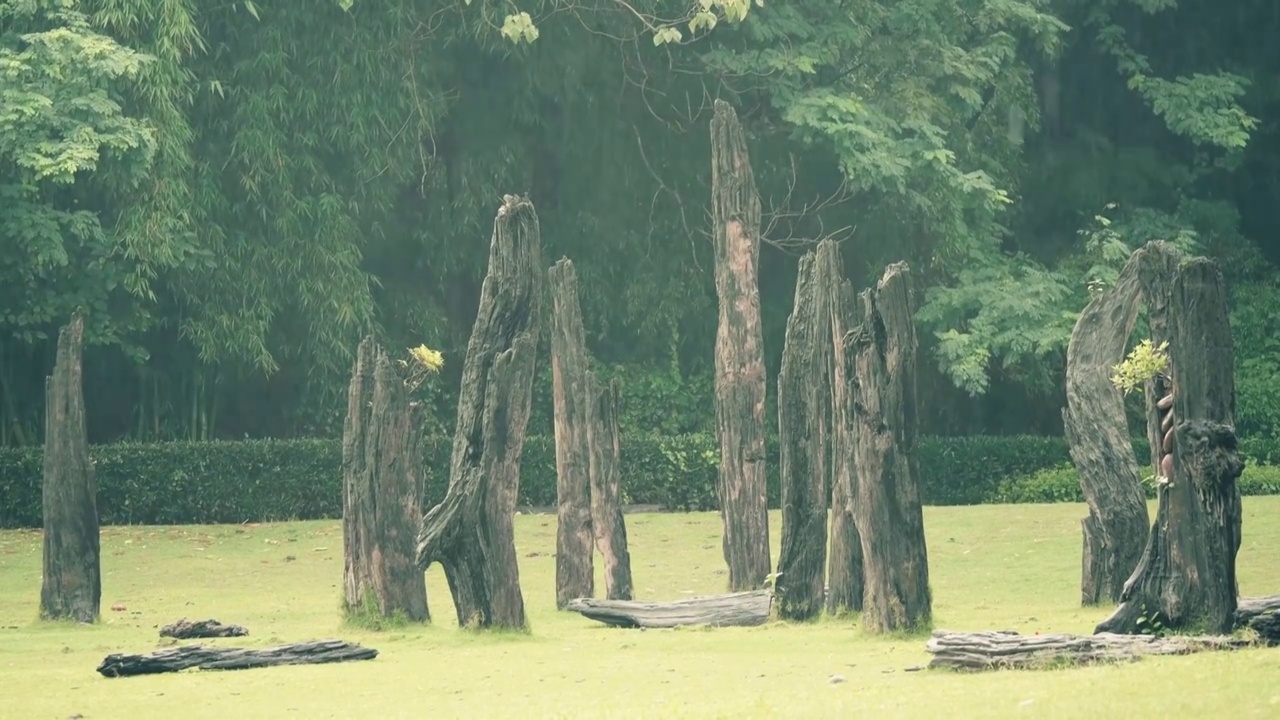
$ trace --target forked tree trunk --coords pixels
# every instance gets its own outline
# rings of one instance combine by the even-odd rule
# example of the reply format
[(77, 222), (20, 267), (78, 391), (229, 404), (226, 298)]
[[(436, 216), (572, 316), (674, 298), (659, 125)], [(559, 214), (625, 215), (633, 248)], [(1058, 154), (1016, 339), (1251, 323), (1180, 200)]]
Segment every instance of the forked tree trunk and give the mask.
[(461, 626), (524, 628), (526, 624), (514, 539), (513, 520), (518, 494), (521, 455), (528, 420), (540, 322), (544, 276), (538, 220), (532, 204), (524, 198), (507, 195), (495, 218), (488, 268), (464, 364), (448, 489), (443, 501), (426, 513), (418, 539), (418, 566), (423, 569), (438, 560), (444, 568)]
[(857, 495), (855, 509), (863, 550), (865, 575), (864, 624), (873, 632), (923, 629), (931, 624), (931, 597), (918, 475), (917, 340), (914, 327), (912, 278), (906, 263), (890, 264), (875, 289), (862, 292), (863, 321), (854, 339), (856, 376), (853, 405), (856, 428)]
[(826, 417), (831, 409), (826, 375), (831, 352), (830, 325), (823, 288), (817, 276), (815, 253), (809, 252), (800, 259), (793, 311), (787, 323), (781, 369), (778, 378), (778, 406), (781, 476), (782, 522), (781, 550), (775, 587), (780, 617), (790, 620), (808, 620), (821, 613), (824, 603), (827, 501), (826, 487), (828, 442)]
[(574, 267), (569, 259), (561, 259), (548, 270), (553, 304), (551, 350), (557, 480), (558, 521), (556, 564), (556, 606), (563, 610), (571, 599), (592, 597), (594, 593), (593, 551), (593, 534), (590, 489), (590, 453), (591, 393), (588, 359)]
[[(1233, 350), (1224, 283), (1216, 263), (1200, 257), (1180, 265), (1166, 284), (1154, 273), (1148, 281), (1153, 301), (1168, 297), (1168, 347), (1173, 394), (1174, 433), (1172, 437), (1172, 466), (1165, 482), (1158, 485), (1158, 511), (1143, 557), (1125, 587), (1122, 605), (1095, 631), (1131, 633), (1157, 621), (1168, 629), (1226, 633), (1233, 628), (1237, 606), (1236, 557), (1240, 545), (1241, 506), (1237, 480), (1244, 466), (1235, 449)], [(1172, 258), (1172, 252), (1161, 242), (1146, 248)], [(1157, 394), (1147, 396), (1154, 404)]]
[(389, 358), (371, 337), (365, 337), (359, 345), (349, 387), (348, 408), (344, 426), (342, 463), (343, 467), (344, 600), (346, 612), (357, 613), (373, 608), (385, 618), (401, 614), (411, 621), (424, 622), (429, 619), (424, 574), (416, 565), (416, 534), (422, 517), (421, 502), (424, 490), (421, 405), (411, 401), (403, 379), (397, 374)]
[(607, 600), (631, 600), (634, 594), (627, 534), (621, 506), (620, 477), (620, 449), (618, 419), (619, 382), (615, 379), (603, 387), (594, 375), (589, 375), (593, 414), (589, 429), (592, 522), (595, 534), (595, 542), (604, 560), (604, 574)]
[(1114, 286), (1089, 302), (1075, 325), (1068, 348), (1066, 378), (1066, 406), (1062, 411), (1065, 433), (1090, 513), (1082, 522), (1083, 534), (1081, 593), (1084, 606), (1119, 601), (1125, 580), (1137, 565), (1149, 526), (1147, 506), (1131, 442), (1122, 395), (1111, 379), (1115, 365), (1121, 363), (1138, 314), (1141, 296), (1138, 268), (1143, 258), (1140, 250), (1127, 263)]
[(43, 502), (43, 573), (40, 614), (44, 620), (71, 619), (84, 623), (94, 623), (100, 615), (101, 579), (99, 520), (96, 503), (97, 486), (95, 472), (87, 450), (87, 432), (83, 393), (82, 362), (84, 323), (82, 314), (76, 310), (69, 324), (60, 330), (53, 374), (46, 379), (46, 420), (42, 486)]
[(828, 613), (858, 612), (863, 608), (864, 578), (862, 547), (854, 512), (856, 477), (854, 465), (856, 430), (853, 423), (852, 401), (853, 353), (847, 346), (849, 330), (857, 324), (854, 318), (855, 296), (849, 282), (843, 279), (838, 246), (829, 238), (819, 244), (817, 252), (817, 277), (827, 301), (830, 331), (827, 339), (833, 351), (827, 355), (830, 363), (831, 429), (830, 435), (831, 497), (830, 552), (826, 609)]
[(734, 109), (723, 101), (717, 99), (711, 125), (713, 224), (719, 318), (715, 349), (715, 398), (720, 459), (717, 488), (724, 526), (723, 549), (729, 572), (729, 588), (734, 591), (759, 589), (770, 572), (768, 519), (767, 515), (764, 412), (766, 388), (758, 281), (758, 266), (761, 207), (748, 156), (744, 134)]

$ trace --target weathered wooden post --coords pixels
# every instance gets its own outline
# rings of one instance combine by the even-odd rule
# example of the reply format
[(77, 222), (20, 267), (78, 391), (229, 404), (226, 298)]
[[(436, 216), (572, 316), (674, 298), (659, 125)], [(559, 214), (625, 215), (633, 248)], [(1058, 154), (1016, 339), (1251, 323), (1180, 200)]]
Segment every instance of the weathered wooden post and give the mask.
[(78, 309), (59, 333), (53, 374), (46, 379), (46, 416), (42, 487), (43, 503), (43, 573), (40, 614), (45, 620), (72, 619), (84, 623), (94, 623), (99, 618), (101, 597), (100, 528), (96, 503), (97, 487), (95, 472), (87, 450), (87, 432), (83, 392), (82, 368), (84, 320)]
[(619, 383), (616, 379), (602, 386), (592, 372), (589, 376), (593, 410), (593, 416), (589, 428), (592, 524), (594, 529), (596, 546), (604, 559), (606, 594), (608, 600), (631, 600), (634, 592), (626, 527), (621, 507), (620, 474), (620, 448), (618, 418)]

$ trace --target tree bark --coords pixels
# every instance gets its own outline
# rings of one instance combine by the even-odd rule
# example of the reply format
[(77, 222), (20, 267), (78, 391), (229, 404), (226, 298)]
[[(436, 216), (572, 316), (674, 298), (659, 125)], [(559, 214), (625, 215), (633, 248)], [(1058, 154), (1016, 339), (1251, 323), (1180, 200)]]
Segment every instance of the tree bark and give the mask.
[(607, 598), (611, 600), (631, 600), (634, 592), (627, 535), (620, 497), (620, 448), (617, 410), (620, 391), (617, 379), (602, 387), (592, 372), (589, 379), (593, 410), (589, 430), (592, 523), (595, 534), (595, 542), (604, 560), (604, 574)]
[(873, 632), (921, 629), (931, 624), (931, 600), (922, 512), (918, 483), (919, 473), (917, 456), (918, 422), (916, 363), (917, 345), (913, 316), (914, 307), (911, 275), (907, 263), (889, 265), (875, 289), (862, 292), (864, 319), (851, 344), (856, 348), (853, 410), (856, 427), (857, 502), (855, 509), (862, 541), (865, 575), (864, 624)]
[[(1236, 556), (1240, 545), (1241, 509), (1237, 480), (1244, 466), (1236, 451), (1233, 413), (1235, 398), (1232, 343), (1224, 283), (1216, 263), (1200, 257), (1180, 265), (1166, 281), (1154, 273), (1143, 283), (1151, 288), (1149, 304), (1168, 297), (1168, 349), (1173, 399), (1174, 423), (1166, 482), (1158, 483), (1158, 510), (1145, 552), (1124, 589), (1122, 603), (1111, 617), (1098, 625), (1097, 632), (1133, 633), (1156, 621), (1172, 630), (1198, 630), (1214, 634), (1231, 631), (1237, 607)], [(1173, 252), (1162, 243), (1148, 243), (1147, 252), (1165, 256), (1164, 264), (1173, 265)], [(1153, 405), (1160, 393), (1147, 395)]]
[(762, 625), (768, 620), (772, 596), (768, 589), (733, 594), (703, 597), (668, 602), (606, 601), (584, 598), (571, 602), (568, 609), (605, 624), (628, 628), (669, 628), (687, 626), (704, 626), (717, 627)]
[(1181, 655), (1205, 651), (1242, 649), (1253, 645), (1248, 639), (1232, 637), (1211, 637), (1096, 634), (1091, 636), (1057, 635), (1022, 636), (1014, 632), (963, 632), (935, 632), (925, 648), (934, 655), (929, 668), (954, 668), (972, 670), (1042, 668), (1059, 664), (1081, 665), (1103, 662), (1135, 661), (1146, 655)]
[(729, 571), (729, 588), (734, 591), (760, 588), (771, 570), (767, 516), (764, 413), (766, 388), (758, 281), (758, 265), (761, 210), (747, 151), (744, 132), (732, 107), (717, 99), (711, 126), (712, 162), (713, 229), (716, 256), (715, 272), (719, 311), (715, 351), (716, 412), (720, 459), (717, 488), (724, 527), (723, 550)]
[(856, 429), (853, 423), (853, 394), (850, 384), (854, 375), (853, 354), (847, 346), (849, 331), (856, 323), (854, 316), (855, 296), (849, 282), (843, 279), (838, 246), (828, 238), (819, 244), (817, 252), (817, 275), (828, 306), (832, 352), (828, 354), (831, 405), (830, 459), (831, 467), (831, 511), (830, 550), (826, 607), (827, 613), (859, 612), (863, 609), (864, 579), (862, 548), (854, 511), (856, 479), (854, 464)]
[(507, 195), (495, 218), (488, 270), (482, 289), (478, 312), (464, 363), (448, 490), (443, 501), (426, 513), (418, 539), (418, 565), (422, 570), (438, 560), (444, 568), (461, 626), (524, 628), (526, 623), (514, 541), (513, 520), (518, 494), (521, 454), (527, 425), (542, 309), (543, 277), (539, 224), (533, 205), (525, 198)]
[(425, 484), (422, 447), (422, 406), (410, 399), (405, 383), (372, 337), (365, 337), (359, 345), (349, 386), (348, 407), (344, 427), (342, 464), (343, 468), (344, 602), (347, 613), (375, 610), (384, 617), (402, 615), (415, 623), (429, 620), (424, 574), (417, 566), (416, 533), (422, 517), (421, 504)]
[(97, 672), (106, 677), (122, 677), (180, 671), (192, 668), (204, 670), (231, 670), (286, 665), (317, 664), (373, 659), (379, 654), (377, 650), (338, 640), (322, 640), (256, 649), (252, 648), (233, 648), (192, 645), (161, 649), (145, 654), (110, 654), (98, 665)]
[(558, 522), (556, 563), (556, 606), (562, 610), (570, 600), (594, 596), (592, 504), (590, 494), (590, 454), (591, 394), (590, 371), (574, 267), (569, 259), (560, 259), (549, 271), (553, 305), (551, 347), (557, 482)]
[(787, 323), (778, 388), (782, 516), (781, 549), (775, 586), (780, 618), (791, 620), (809, 620), (823, 610), (826, 550), (828, 424), (825, 419), (831, 410), (826, 373), (829, 367), (831, 325), (813, 251), (800, 258), (793, 311)]
[(100, 614), (101, 590), (100, 529), (97, 508), (97, 486), (95, 472), (88, 453), (82, 372), (84, 322), (82, 314), (77, 309), (68, 325), (60, 329), (53, 374), (46, 379), (46, 419), (42, 485), (43, 505), (43, 573), (40, 614), (44, 620), (71, 619), (84, 623), (96, 622)]
[(1114, 286), (1088, 303), (1073, 329), (1067, 353), (1066, 388), (1067, 405), (1062, 411), (1065, 433), (1090, 515), (1082, 520), (1083, 540), (1081, 591), (1083, 605), (1120, 601), (1124, 582), (1140, 560), (1149, 524), (1147, 505), (1135, 459), (1122, 396), (1111, 379), (1113, 368), (1124, 360), (1126, 348), (1136, 321), (1142, 292), (1137, 270), (1144, 259), (1140, 250), (1127, 263)]
[(191, 621), (183, 619), (161, 628), (158, 634), (162, 637), (169, 637), (177, 639), (218, 638), (248, 636), (248, 630), (242, 626), (224, 624), (214, 619)]

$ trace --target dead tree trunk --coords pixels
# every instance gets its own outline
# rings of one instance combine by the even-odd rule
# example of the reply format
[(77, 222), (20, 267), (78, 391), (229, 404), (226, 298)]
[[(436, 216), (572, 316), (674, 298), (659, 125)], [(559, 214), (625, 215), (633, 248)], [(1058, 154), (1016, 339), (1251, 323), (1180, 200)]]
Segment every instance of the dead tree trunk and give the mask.
[(690, 598), (676, 601), (658, 602), (599, 600), (586, 598), (573, 601), (567, 608), (586, 617), (612, 626), (626, 628), (671, 628), (697, 626), (713, 627), (758, 626), (768, 621), (773, 594), (768, 589), (724, 595)]
[(448, 489), (444, 500), (425, 515), (418, 539), (418, 565), (422, 570), (438, 560), (443, 565), (461, 626), (524, 628), (526, 624), (514, 539), (513, 520), (518, 492), (521, 454), (530, 410), (531, 390), (540, 328), (543, 279), (539, 223), (533, 205), (525, 198), (507, 195), (495, 218), (488, 268), (464, 364)]
[(758, 589), (771, 571), (767, 516), (764, 413), (766, 389), (758, 280), (758, 266), (761, 207), (746, 148), (745, 135), (733, 108), (717, 99), (711, 124), (712, 166), (713, 232), (716, 251), (715, 275), (720, 310), (715, 350), (716, 411), (720, 461), (717, 487), (724, 528), (723, 549), (729, 572), (729, 586), (732, 591)]
[(851, 285), (842, 276), (838, 246), (830, 239), (820, 242), (817, 250), (818, 276), (821, 292), (826, 295), (831, 335), (827, 339), (833, 351), (828, 354), (831, 404), (830, 460), (831, 466), (831, 511), (830, 552), (826, 609), (828, 613), (859, 612), (863, 608), (864, 578), (862, 547), (854, 512), (856, 476), (854, 461), (856, 430), (853, 424), (852, 400), (853, 354), (847, 347), (848, 330), (856, 324), (853, 312), (855, 297)]
[[(1098, 625), (1096, 632), (1134, 633), (1157, 620), (1168, 629), (1224, 633), (1231, 631), (1237, 606), (1236, 557), (1240, 545), (1241, 509), (1237, 480), (1244, 466), (1237, 453), (1233, 419), (1235, 397), (1232, 344), (1224, 283), (1216, 263), (1198, 257), (1180, 265), (1166, 280), (1154, 273), (1143, 279), (1152, 302), (1168, 297), (1168, 351), (1173, 393), (1174, 431), (1170, 438), (1172, 463), (1163, 481), (1158, 483), (1158, 510), (1145, 552), (1125, 587), (1121, 604), (1110, 618)], [(1171, 264), (1172, 251), (1162, 243), (1153, 243), (1143, 250), (1157, 256), (1154, 267)], [(1160, 394), (1147, 395), (1152, 404)]]
[(862, 542), (865, 576), (864, 624), (874, 632), (922, 629), (931, 624), (931, 603), (926, 546), (918, 482), (919, 472), (917, 455), (918, 421), (916, 364), (917, 344), (913, 316), (913, 287), (907, 263), (890, 264), (875, 289), (862, 292), (863, 321), (854, 338), (856, 376), (853, 407), (856, 431), (857, 500), (855, 510)]
[(1114, 286), (1089, 302), (1074, 327), (1067, 352), (1066, 389), (1067, 406), (1062, 411), (1065, 433), (1090, 513), (1082, 522), (1083, 538), (1081, 593), (1084, 606), (1120, 601), (1124, 582), (1140, 560), (1149, 523), (1147, 506), (1130, 438), (1122, 396), (1111, 379), (1114, 366), (1122, 362), (1138, 314), (1141, 291), (1138, 275), (1141, 251), (1131, 258)]
[(82, 359), (84, 326), (83, 315), (77, 310), (69, 324), (60, 330), (53, 374), (46, 379), (46, 422), (43, 461), (43, 575), (40, 612), (42, 619), (72, 619), (84, 623), (94, 623), (99, 618), (101, 597), (100, 528), (96, 503), (97, 487), (95, 472), (88, 454), (82, 373)]
[(787, 323), (781, 369), (778, 378), (778, 410), (780, 445), (782, 516), (781, 550), (775, 587), (780, 617), (790, 620), (808, 620), (818, 615), (824, 607), (824, 568), (826, 556), (826, 503), (827, 441), (825, 416), (831, 411), (826, 375), (828, 368), (830, 322), (827, 315), (825, 298), (816, 271), (815, 253), (809, 252), (800, 259), (793, 311)]
[(634, 593), (627, 535), (620, 497), (620, 447), (617, 414), (619, 387), (616, 379), (601, 387), (594, 374), (588, 374), (592, 401), (592, 416), (589, 428), (592, 525), (595, 533), (595, 543), (603, 558), (606, 595), (609, 600), (631, 600)]
[(592, 597), (594, 593), (593, 540), (590, 488), (590, 435), (591, 403), (588, 359), (574, 267), (569, 259), (561, 259), (549, 271), (553, 305), (551, 347), (557, 482), (558, 522), (556, 563), (556, 606), (563, 610), (569, 601), (578, 598)]
[(348, 614), (374, 610), (384, 618), (401, 614), (411, 621), (424, 622), (429, 619), (424, 574), (417, 566), (416, 533), (422, 517), (421, 504), (424, 488), (422, 441), (422, 407), (411, 400), (403, 379), (395, 371), (389, 358), (370, 336), (360, 342), (350, 382), (343, 440), (343, 466), (344, 604)]

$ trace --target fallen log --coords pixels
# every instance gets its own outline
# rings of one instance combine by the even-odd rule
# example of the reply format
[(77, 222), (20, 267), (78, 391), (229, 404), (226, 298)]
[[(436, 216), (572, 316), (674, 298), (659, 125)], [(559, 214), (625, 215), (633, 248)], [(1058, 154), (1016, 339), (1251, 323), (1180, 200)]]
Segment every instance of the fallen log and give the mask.
[(161, 628), (159, 632), (160, 636), (183, 639), (233, 637), (248, 636), (248, 630), (242, 626), (224, 624), (214, 619), (191, 621), (184, 618), (176, 622)]
[(629, 628), (671, 628), (685, 626), (708, 626), (712, 627), (753, 626), (764, 624), (769, 619), (773, 591), (767, 590), (752, 591), (663, 602), (651, 602), (578, 598), (569, 602), (566, 609), (611, 626)]
[(231, 670), (286, 665), (319, 664), (372, 659), (378, 655), (377, 650), (338, 640), (321, 640), (263, 648), (227, 648), (192, 645), (161, 649), (147, 654), (109, 654), (96, 669), (104, 677), (121, 677), (181, 671), (192, 668), (204, 670)]
[(1280, 595), (1239, 599), (1234, 617), (1234, 624), (1237, 629), (1247, 628), (1256, 632), (1263, 641), (1270, 645), (1280, 645)]
[(1086, 636), (1064, 634), (1025, 636), (1011, 631), (955, 632), (935, 631), (925, 649), (935, 657), (929, 663), (929, 668), (951, 668), (973, 670), (1039, 668), (1060, 664), (1079, 665), (1106, 662), (1135, 661), (1146, 655), (1182, 655), (1205, 651), (1239, 649), (1256, 645), (1249, 639), (1225, 636), (1173, 636), (1129, 635), (1102, 633)]

